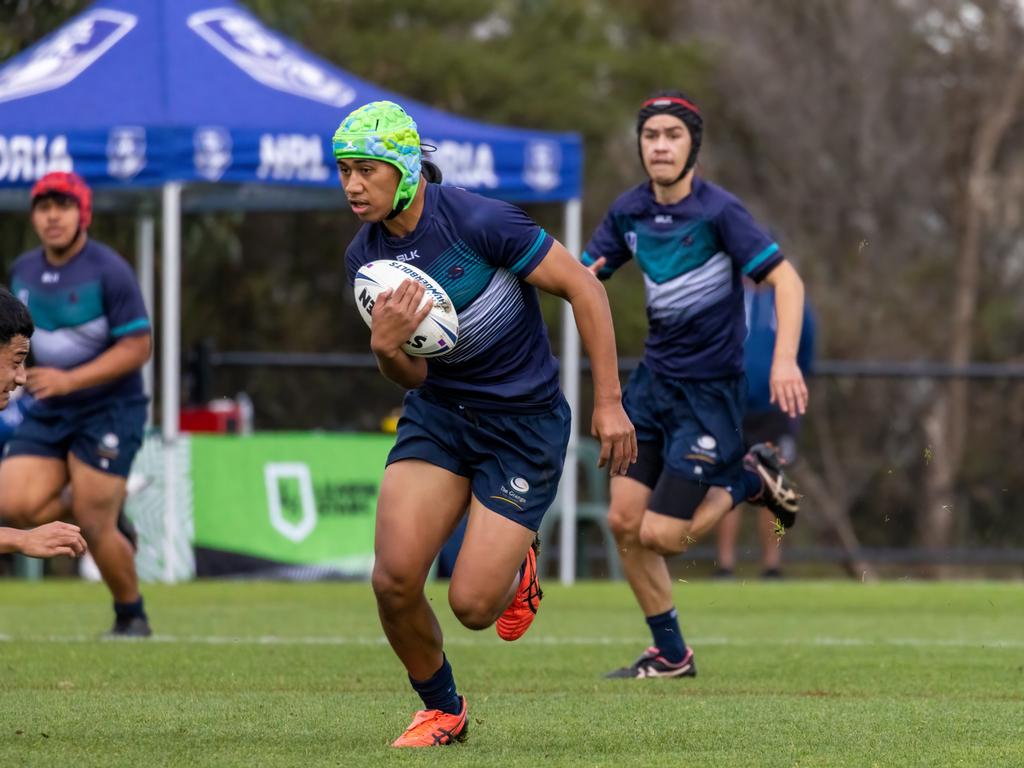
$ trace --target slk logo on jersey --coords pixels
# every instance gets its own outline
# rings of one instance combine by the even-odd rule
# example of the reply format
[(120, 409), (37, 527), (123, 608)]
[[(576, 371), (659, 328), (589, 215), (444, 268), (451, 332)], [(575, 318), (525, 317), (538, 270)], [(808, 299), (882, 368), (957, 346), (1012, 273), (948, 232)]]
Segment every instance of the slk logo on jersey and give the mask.
[(189, 15), (187, 25), (204, 40), (252, 78), (271, 88), (336, 107), (343, 107), (355, 99), (356, 94), (353, 88), (343, 82), (312, 57), (299, 49), (293, 49), (281, 38), (265, 27), (250, 15), (234, 8), (214, 8)]
[(673, 221), (673, 216), (664, 214), (660, 214), (655, 216), (654, 221), (655, 224), (671, 224)]
[(0, 70), (0, 103), (59, 88), (72, 81), (126, 35), (137, 23), (137, 16), (108, 9), (98, 9), (85, 14), (77, 20), (60, 29), (55, 35), (36, 47), (28, 58), (16, 60)]

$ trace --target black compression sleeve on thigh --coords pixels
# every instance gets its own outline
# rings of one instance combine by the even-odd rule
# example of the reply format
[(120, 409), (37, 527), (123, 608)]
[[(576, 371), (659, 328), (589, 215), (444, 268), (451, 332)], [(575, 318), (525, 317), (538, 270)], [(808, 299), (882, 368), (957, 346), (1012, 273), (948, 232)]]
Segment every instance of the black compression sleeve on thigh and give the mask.
[(643, 484), (649, 488), (654, 489), (657, 484), (663, 468), (662, 447), (660, 443), (651, 441), (638, 441), (638, 459), (636, 463), (629, 465), (626, 476)]
[(708, 484), (700, 484), (666, 470), (661, 476), (651, 496), (648, 506), (650, 510), (668, 516), (684, 520), (691, 520), (695, 512), (710, 488)]

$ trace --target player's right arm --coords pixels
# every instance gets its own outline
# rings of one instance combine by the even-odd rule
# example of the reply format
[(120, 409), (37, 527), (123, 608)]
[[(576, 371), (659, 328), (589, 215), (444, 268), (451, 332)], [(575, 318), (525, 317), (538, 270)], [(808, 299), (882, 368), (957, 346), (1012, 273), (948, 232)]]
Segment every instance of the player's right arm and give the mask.
[(591, 429), (601, 444), (599, 467), (608, 464), (612, 475), (625, 475), (630, 465), (637, 461), (637, 444), (635, 430), (622, 406), (613, 323), (606, 293), (598, 281), (556, 240), (541, 261), (525, 279), (529, 283), (546, 292), (564, 299), (570, 303), (578, 330), (591, 361), (594, 385), (594, 406)]
[(395, 291), (385, 291), (377, 297), (373, 308), (370, 347), (377, 360), (379, 370), (386, 378), (408, 389), (413, 389), (422, 385), (427, 375), (427, 364), (425, 359), (410, 356), (401, 348), (429, 313), (433, 302), (428, 302), (420, 309), (425, 289), (422, 285), (411, 280), (405, 280)]
[(804, 315), (804, 285), (797, 272), (788, 261), (783, 260), (764, 278), (764, 282), (774, 287), (777, 324), (776, 340), (770, 376), (771, 402), (776, 404), (792, 418), (805, 414), (808, 400), (808, 392), (804, 377), (797, 360)]

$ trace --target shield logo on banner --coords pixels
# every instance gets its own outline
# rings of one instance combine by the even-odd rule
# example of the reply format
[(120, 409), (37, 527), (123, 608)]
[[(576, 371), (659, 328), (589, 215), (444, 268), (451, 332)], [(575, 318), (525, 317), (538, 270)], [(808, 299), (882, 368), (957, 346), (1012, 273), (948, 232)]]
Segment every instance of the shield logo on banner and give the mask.
[(197, 173), (202, 177), (212, 182), (219, 180), (232, 162), (232, 142), (230, 132), (220, 127), (201, 127), (196, 130), (193, 137), (194, 157), (194, 162)]
[(550, 141), (531, 141), (526, 145), (523, 177), (528, 186), (539, 191), (548, 191), (559, 186), (561, 182), (560, 172), (561, 160), (560, 148), (557, 143)]
[(253, 17), (236, 9), (228, 8), (216, 8), (191, 14), (188, 18), (188, 26), (204, 40), (252, 78), (272, 88), (337, 107), (345, 106), (355, 99), (355, 91), (314, 59), (297, 50), (290, 49), (282, 38), (266, 28)]
[(316, 526), (317, 518), (317, 511), (310, 470), (305, 463), (289, 462), (279, 463), (275, 462), (264, 465), (264, 472), (270, 521), (274, 529), (293, 542), (300, 542), (307, 538)]
[(87, 13), (77, 20), (58, 30), (54, 36), (39, 45), (27, 59), (10, 64), (0, 70), (0, 103), (55, 89), (72, 81), (128, 33), (137, 23), (137, 16), (108, 9), (100, 9)]
[(108, 135), (107, 151), (108, 171), (109, 175), (115, 178), (126, 180), (133, 178), (146, 166), (146, 136), (144, 128), (131, 126), (113, 127)]

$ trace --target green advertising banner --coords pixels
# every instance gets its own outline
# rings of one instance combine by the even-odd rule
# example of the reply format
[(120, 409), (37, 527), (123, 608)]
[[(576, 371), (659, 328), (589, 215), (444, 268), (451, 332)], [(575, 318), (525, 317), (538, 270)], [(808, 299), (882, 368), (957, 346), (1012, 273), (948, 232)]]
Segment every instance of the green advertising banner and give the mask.
[(275, 566), (312, 567), (340, 575), (368, 575), (372, 561), (375, 505), (386, 457), (395, 440), (393, 435), (355, 434), (266, 433), (247, 436), (191, 435), (194, 531), (198, 575), (225, 575), (234, 571), (271, 572)]

